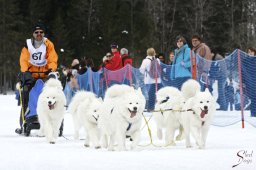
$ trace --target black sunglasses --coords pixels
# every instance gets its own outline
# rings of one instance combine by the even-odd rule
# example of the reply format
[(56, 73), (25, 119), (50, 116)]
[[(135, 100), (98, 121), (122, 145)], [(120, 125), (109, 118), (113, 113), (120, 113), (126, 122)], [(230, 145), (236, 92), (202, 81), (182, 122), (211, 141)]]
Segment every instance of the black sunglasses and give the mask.
[(45, 33), (42, 31), (36, 31), (33, 33), (38, 34), (40, 33), (41, 34)]

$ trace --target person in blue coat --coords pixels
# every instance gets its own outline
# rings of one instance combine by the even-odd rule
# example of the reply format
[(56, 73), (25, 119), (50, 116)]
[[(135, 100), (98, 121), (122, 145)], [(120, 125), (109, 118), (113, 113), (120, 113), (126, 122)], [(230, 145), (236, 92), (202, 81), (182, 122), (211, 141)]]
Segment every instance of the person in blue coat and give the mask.
[(174, 56), (173, 66), (171, 72), (170, 77), (171, 75), (171, 79), (173, 82), (173, 86), (179, 89), (181, 89), (182, 84), (187, 80), (191, 78), (191, 66), (190, 51), (191, 51), (187, 44), (186, 39), (182, 36), (177, 36), (176, 40), (177, 46), (179, 48), (175, 49)]

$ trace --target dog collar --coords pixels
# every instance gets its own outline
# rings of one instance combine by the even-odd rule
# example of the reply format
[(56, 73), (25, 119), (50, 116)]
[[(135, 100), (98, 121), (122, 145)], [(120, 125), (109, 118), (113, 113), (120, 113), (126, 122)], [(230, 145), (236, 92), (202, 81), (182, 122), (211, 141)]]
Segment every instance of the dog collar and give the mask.
[(169, 99), (169, 96), (167, 96), (165, 100), (161, 101), (160, 104), (166, 103)]

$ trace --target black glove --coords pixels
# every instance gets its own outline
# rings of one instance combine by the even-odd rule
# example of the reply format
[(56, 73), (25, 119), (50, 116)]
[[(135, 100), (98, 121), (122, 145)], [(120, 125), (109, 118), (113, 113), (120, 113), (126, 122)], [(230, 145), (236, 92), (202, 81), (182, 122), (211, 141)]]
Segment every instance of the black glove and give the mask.
[(34, 82), (34, 78), (32, 77), (32, 73), (28, 71), (22, 73), (21, 84), (23, 86), (28, 84), (32, 84)]
[(48, 75), (51, 71), (52, 73), (52, 69), (50, 69), (46, 71), (45, 74), (46, 75)]

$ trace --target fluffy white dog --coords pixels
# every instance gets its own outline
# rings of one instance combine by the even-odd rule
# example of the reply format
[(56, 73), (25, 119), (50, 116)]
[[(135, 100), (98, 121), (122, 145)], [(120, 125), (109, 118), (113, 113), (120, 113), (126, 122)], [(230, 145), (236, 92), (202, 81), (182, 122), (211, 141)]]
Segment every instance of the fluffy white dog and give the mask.
[(50, 78), (45, 84), (41, 94), (39, 96), (37, 106), (37, 111), (40, 125), (39, 136), (43, 136), (45, 135), (48, 142), (52, 144), (54, 144), (56, 141), (59, 133), (59, 129), (61, 125), (62, 119), (63, 121), (65, 111), (66, 99), (64, 94), (62, 90), (63, 88), (60, 81), (56, 79), (52, 78)]
[(199, 147), (201, 149), (205, 148), (206, 140), (212, 119), (213, 115), (216, 110), (215, 104), (215, 100), (207, 88), (204, 92), (200, 92), (200, 85), (194, 80), (189, 80), (183, 84), (182, 93), (183, 91), (184, 96), (190, 96), (192, 95), (186, 102), (183, 108), (184, 112), (182, 113), (183, 125), (186, 136), (186, 147), (191, 147), (190, 139), (190, 135), (191, 133), (194, 138), (196, 142), (196, 143)]
[(145, 107), (146, 102), (144, 97), (140, 89), (136, 90), (132, 87), (125, 85), (114, 85), (108, 89), (105, 95), (105, 99), (101, 108), (99, 119), (99, 127), (102, 133), (102, 147), (108, 147), (108, 150), (114, 150), (114, 142), (117, 142), (117, 150), (121, 151), (122, 150), (126, 150), (126, 143), (125, 145), (126, 136), (131, 136), (133, 141), (131, 146), (131, 150), (135, 148), (139, 142), (140, 136), (140, 131), (143, 111)]
[(76, 94), (73, 98), (69, 106), (69, 110), (73, 117), (73, 120), (75, 132), (74, 138), (77, 139), (79, 138), (79, 131), (81, 127), (84, 127), (86, 134), (85, 147), (89, 147), (91, 143), (96, 149), (100, 148), (99, 139), (99, 130), (97, 126), (98, 122), (99, 115), (98, 112), (100, 107), (103, 102), (101, 98), (97, 98), (94, 93), (90, 92), (82, 91), (80, 91), (76, 93)]
[(176, 140), (180, 140), (184, 137), (182, 132), (183, 132), (181, 124), (181, 111), (185, 101), (183, 96), (181, 92), (176, 88), (172, 87), (164, 87), (158, 91), (156, 95), (157, 101), (155, 108), (156, 111), (159, 111), (153, 113), (153, 116), (156, 123), (157, 129), (157, 135), (159, 139), (162, 139), (162, 130), (165, 129), (165, 145), (175, 145), (174, 139), (175, 131), (180, 128), (180, 133), (176, 138)]

